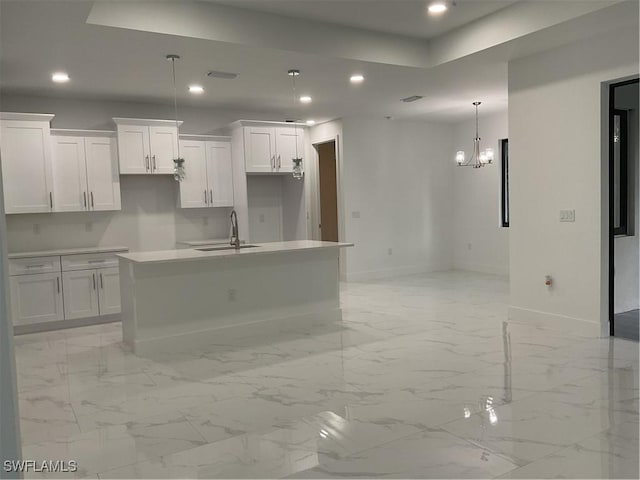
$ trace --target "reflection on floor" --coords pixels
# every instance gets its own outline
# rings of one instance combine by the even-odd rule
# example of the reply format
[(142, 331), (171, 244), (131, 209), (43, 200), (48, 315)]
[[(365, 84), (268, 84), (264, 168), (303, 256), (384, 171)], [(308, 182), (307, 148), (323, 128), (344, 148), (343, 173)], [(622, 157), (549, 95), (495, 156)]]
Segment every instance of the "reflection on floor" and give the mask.
[(632, 340), (639, 341), (640, 333), (640, 310), (635, 310), (617, 314), (616, 313), (614, 321), (615, 336)]
[(638, 343), (620, 339), (593, 339), (565, 329), (550, 330), (506, 321), (508, 284), (503, 278), (481, 274), (441, 273), (383, 281), (343, 285), (344, 326), (312, 331), (290, 331), (271, 338), (245, 338), (230, 344), (214, 345), (205, 350), (143, 359), (123, 351), (118, 324), (18, 337), (16, 341), (24, 459), (77, 459), (80, 470), (74, 475), (89, 478), (247, 478), (426, 477), (449, 478), (548, 478), (555, 477), (638, 478)]

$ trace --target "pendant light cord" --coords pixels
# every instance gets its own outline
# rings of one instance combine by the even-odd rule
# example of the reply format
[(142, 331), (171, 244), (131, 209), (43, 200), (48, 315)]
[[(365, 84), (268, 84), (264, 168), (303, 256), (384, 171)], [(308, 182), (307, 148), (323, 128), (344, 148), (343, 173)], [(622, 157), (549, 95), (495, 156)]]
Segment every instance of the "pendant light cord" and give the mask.
[[(299, 158), (298, 153), (297, 124), (297, 120), (294, 115), (294, 130), (295, 152), (295, 156), (297, 160)], [(296, 85), (295, 80), (296, 74), (292, 75), (292, 86), (293, 94), (294, 106), (294, 110), (295, 112), (296, 100)]]
[[(173, 89), (174, 95), (174, 110), (175, 122), (178, 135), (179, 135), (178, 113), (177, 104), (177, 93), (176, 78), (175, 63), (176, 57), (172, 58), (171, 57), (172, 65)], [(180, 157), (180, 143), (178, 138), (177, 149), (179, 159)]]

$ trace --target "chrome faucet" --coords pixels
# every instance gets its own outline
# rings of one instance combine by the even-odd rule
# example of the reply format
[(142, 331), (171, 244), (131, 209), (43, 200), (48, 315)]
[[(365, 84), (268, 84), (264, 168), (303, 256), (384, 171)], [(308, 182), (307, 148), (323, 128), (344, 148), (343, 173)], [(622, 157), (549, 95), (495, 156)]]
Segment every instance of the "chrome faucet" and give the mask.
[(231, 232), (230, 245), (234, 246), (236, 249), (240, 249), (240, 243), (238, 227), (237, 212), (233, 209), (230, 216), (231, 220)]

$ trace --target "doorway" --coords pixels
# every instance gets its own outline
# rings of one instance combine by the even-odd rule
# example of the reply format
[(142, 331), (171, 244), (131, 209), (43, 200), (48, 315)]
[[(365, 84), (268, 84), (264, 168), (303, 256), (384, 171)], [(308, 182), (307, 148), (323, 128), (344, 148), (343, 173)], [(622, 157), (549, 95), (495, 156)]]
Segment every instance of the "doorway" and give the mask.
[(336, 142), (335, 140), (315, 145), (318, 153), (319, 192), (320, 216), (320, 240), (327, 241), (337, 242), (339, 238), (338, 229), (338, 202), (337, 169)]
[(634, 79), (609, 85), (609, 313), (610, 335), (638, 341), (640, 326), (640, 248), (638, 228), (640, 227), (640, 167), (638, 163), (638, 107), (639, 103), (638, 88), (638, 79)]

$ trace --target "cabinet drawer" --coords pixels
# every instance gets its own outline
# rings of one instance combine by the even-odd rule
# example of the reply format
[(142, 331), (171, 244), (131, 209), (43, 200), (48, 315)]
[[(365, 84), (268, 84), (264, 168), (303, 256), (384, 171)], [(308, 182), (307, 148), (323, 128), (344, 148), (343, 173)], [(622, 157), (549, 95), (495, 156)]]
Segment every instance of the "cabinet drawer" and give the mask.
[(113, 267), (118, 267), (118, 259), (114, 253), (100, 253), (98, 254), (88, 254), (66, 255), (61, 257), (62, 261), (62, 271), (69, 271)]
[(60, 256), (48, 256), (46, 257), (34, 257), (13, 259), (9, 259), (9, 274), (13, 275), (36, 274), (60, 272)]

